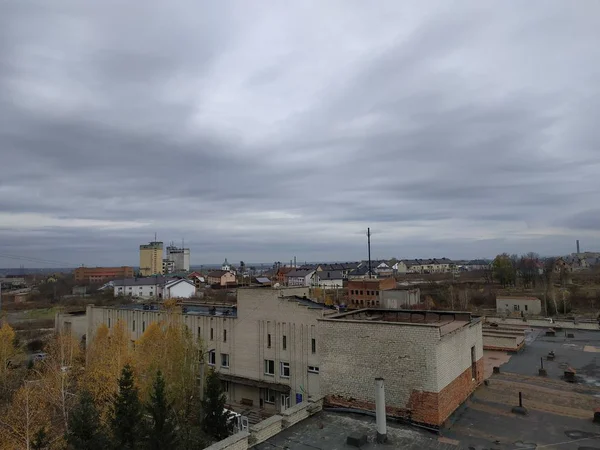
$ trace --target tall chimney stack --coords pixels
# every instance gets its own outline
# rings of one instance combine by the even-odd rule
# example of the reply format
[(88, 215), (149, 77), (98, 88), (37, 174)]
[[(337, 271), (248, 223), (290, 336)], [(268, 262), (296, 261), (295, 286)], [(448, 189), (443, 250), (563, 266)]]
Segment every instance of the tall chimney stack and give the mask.
[(376, 388), (375, 398), (376, 404), (376, 421), (377, 435), (376, 439), (378, 443), (383, 443), (387, 442), (386, 410), (385, 402), (384, 379), (382, 378), (375, 378)]
[(579, 240), (576, 241), (577, 249), (577, 254), (581, 253), (580, 252), (580, 244)]

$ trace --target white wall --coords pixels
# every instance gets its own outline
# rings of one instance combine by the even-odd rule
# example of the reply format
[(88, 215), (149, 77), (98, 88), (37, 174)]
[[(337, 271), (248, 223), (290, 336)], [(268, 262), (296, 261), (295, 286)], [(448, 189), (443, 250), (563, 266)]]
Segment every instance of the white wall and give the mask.
[(160, 294), (162, 294), (162, 289), (157, 285), (144, 285), (142, 286), (114, 286), (114, 295), (117, 296), (122, 295), (129, 296), (129, 295), (137, 297), (146, 298), (152, 298), (156, 297)]
[(189, 298), (195, 296), (196, 289), (194, 285), (188, 282), (182, 281), (171, 286), (167, 288), (167, 291), (164, 296), (166, 298)]

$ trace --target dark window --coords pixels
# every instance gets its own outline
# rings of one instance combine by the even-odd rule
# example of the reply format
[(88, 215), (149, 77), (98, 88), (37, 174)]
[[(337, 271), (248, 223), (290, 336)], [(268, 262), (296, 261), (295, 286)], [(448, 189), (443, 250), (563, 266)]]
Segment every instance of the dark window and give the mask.
[(216, 358), (216, 354), (214, 350), (208, 352), (208, 364), (214, 366), (215, 364)]
[(212, 327), (210, 330), (210, 339), (213, 340), (214, 338), (214, 330)]
[(267, 347), (270, 348), (271, 348), (271, 334), (268, 334), (267, 337)]
[(227, 342), (227, 330), (224, 330), (223, 333), (223, 342)]
[(280, 370), (280, 376), (283, 377), (289, 378), (290, 376), (290, 367), (289, 363), (285, 362), (281, 362), (280, 365), (281, 365)]
[(311, 340), (311, 347), (312, 353), (316, 353), (316, 340), (317, 339), (313, 338)]
[(108, 328), (112, 327), (111, 326), (111, 320), (112, 319), (108, 318)]
[(273, 375), (275, 374), (274, 369), (275, 366), (273, 365), (275, 364), (274, 360), (265, 360), (265, 368), (264, 370), (265, 374), (269, 375)]
[(363, 295), (363, 290), (360, 290), (360, 295)]
[(132, 323), (132, 331), (136, 332), (135, 331), (135, 320), (133, 320)]
[(286, 350), (287, 346), (287, 340), (285, 335), (283, 335), (282, 338), (282, 346), (283, 350)]
[(475, 346), (474, 346), (472, 347), (471, 348), (471, 357), (472, 365), (471, 363), (472, 375), (472, 379), (475, 380), (476, 378), (476, 365)]
[(524, 305), (525, 311), (528, 311), (528, 305)]
[(222, 353), (221, 356), (221, 367), (229, 367), (229, 354), (226, 354)]
[(201, 339), (201, 327), (198, 327), (197, 330), (198, 339)]

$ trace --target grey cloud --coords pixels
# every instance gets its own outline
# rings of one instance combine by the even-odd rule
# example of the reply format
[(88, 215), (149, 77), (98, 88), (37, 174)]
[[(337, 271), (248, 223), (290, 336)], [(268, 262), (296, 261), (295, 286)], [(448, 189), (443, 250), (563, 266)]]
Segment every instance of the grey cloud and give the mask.
[(2, 253), (88, 264), (136, 264), (138, 246), (158, 232), (161, 239), (189, 242), (194, 263), (218, 262), (225, 257), (247, 261), (353, 259), (365, 257), (364, 228), (375, 229), (373, 248), (379, 257), (485, 257), (500, 252), (534, 251), (545, 254), (566, 252), (580, 233), (595, 246), (600, 245), (597, 211), (589, 209), (600, 189), (598, 177), (600, 133), (593, 119), (598, 116), (600, 76), (594, 3), (582, 3), (579, 12), (559, 1), (522, 4), (499, 3), (483, 6), (477, 2), (401, 6), (392, 1), (378, 12), (358, 3), (313, 4), (316, 17), (299, 5), (258, 11), (242, 3), (187, 2), (130, 4), (64, 1), (26, 3), (10, 0), (0, 6), (0, 244), (0, 267), (16, 265)]

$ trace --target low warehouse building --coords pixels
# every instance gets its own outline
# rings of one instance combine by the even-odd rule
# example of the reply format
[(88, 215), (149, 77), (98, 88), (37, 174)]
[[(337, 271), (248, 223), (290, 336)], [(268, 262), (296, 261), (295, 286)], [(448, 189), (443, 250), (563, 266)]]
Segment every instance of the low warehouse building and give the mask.
[(364, 386), (371, 386), (373, 378), (382, 377), (386, 380), (386, 398), (388, 414), (408, 419), (414, 422), (440, 427), (450, 415), (475, 389), (483, 380), (483, 348), (481, 319), (471, 317), (470, 313), (405, 310), (400, 311), (369, 309), (333, 315), (319, 319), (320, 330), (321, 389), (329, 405), (371, 410), (375, 409), (374, 393)]
[(542, 312), (541, 300), (537, 297), (517, 296), (498, 296), (496, 299), (496, 307), (497, 313), (502, 314), (523, 315), (521, 316), (530, 315), (540, 315)]

